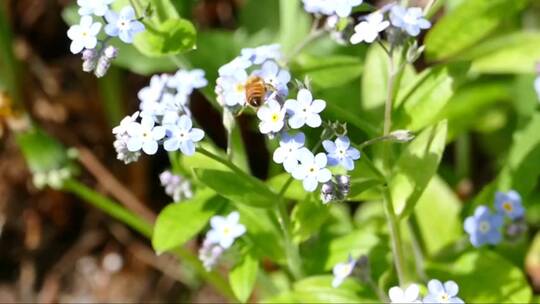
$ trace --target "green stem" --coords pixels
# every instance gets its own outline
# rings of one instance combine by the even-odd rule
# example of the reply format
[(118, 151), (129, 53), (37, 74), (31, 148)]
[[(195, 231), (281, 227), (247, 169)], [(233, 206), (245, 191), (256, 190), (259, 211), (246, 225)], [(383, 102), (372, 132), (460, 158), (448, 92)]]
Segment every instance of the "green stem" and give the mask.
[(390, 191), (386, 186), (383, 190), (384, 200), (384, 205), (385, 213), (390, 231), (390, 235), (392, 243), (393, 258), (398, 278), (401, 286), (404, 286), (407, 281), (405, 266), (405, 260), (404, 256), (402, 238), (398, 220), (395, 213)]
[(96, 192), (90, 188), (74, 179), (69, 179), (64, 182), (64, 190), (74, 194), (114, 218), (126, 224), (146, 237), (151, 238), (153, 230), (152, 225), (148, 223), (136, 215), (112, 200)]
[[(386, 186), (383, 190), (385, 215), (388, 223), (392, 245), (392, 249), (394, 257), (394, 263), (401, 287), (404, 286), (408, 279), (406, 272), (406, 268), (403, 247), (402, 238), (399, 223), (395, 211), (389, 187), (390, 176), (392, 173), (390, 168), (391, 156), (391, 152), (389, 143), (386, 143), (383, 154), (385, 171), (387, 176), (386, 179), (387, 181)], [(385, 106), (383, 137), (389, 136), (392, 125), (392, 116), (394, 97), (397, 93), (394, 87), (395, 85), (397, 74), (394, 59), (394, 47), (391, 45), (389, 52), (389, 77)]]
[(425, 272), (424, 259), (426, 251), (425, 241), (423, 240), (416, 214), (414, 212), (410, 215), (408, 225), (409, 223), (409, 229), (411, 241), (414, 253), (416, 270), (418, 277), (423, 281), (427, 281), (427, 276)]
[(13, 50), (13, 44), (12, 33), (5, 9), (4, 3), (0, 3), (0, 81), (0, 90), (1, 88), (2, 82), (6, 87), (14, 103), (20, 106), (22, 105), (22, 99), (20, 87), (19, 73), (18, 69), (19, 65), (17, 60), (15, 58)]

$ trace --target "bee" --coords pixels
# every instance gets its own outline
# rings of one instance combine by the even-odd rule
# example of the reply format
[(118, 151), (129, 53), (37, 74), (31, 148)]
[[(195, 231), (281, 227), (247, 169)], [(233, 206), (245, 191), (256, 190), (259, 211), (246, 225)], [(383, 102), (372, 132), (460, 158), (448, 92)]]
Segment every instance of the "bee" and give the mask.
[(257, 108), (263, 105), (266, 99), (266, 93), (277, 90), (273, 86), (265, 82), (261, 77), (257, 76), (250, 76), (246, 82), (245, 89), (246, 100), (250, 106)]

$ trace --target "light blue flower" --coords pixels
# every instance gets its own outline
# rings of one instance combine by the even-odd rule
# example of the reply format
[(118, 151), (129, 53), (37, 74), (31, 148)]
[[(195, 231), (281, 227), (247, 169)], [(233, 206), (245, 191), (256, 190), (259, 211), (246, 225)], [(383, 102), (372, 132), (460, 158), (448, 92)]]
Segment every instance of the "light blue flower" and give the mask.
[(512, 190), (506, 193), (502, 192), (497, 192), (495, 195), (495, 207), (498, 212), (507, 216), (513, 220), (521, 219), (524, 215), (524, 209), (522, 205), (522, 201), (521, 197), (518, 192)]
[(277, 44), (272, 44), (270, 45), (266, 45), (260, 46), (256, 48), (248, 48), (242, 49), (241, 54), (242, 58), (251, 62), (257, 65), (263, 64), (265, 61), (270, 60), (278, 61), (282, 58), (281, 45)]
[(187, 95), (191, 95), (194, 89), (204, 88), (208, 83), (205, 77), (205, 72), (200, 69), (196, 69), (191, 71), (185, 70), (181, 70), (177, 71), (175, 75), (168, 80), (167, 85), (171, 88), (176, 89), (178, 93), (181, 93)]
[(235, 211), (231, 213), (226, 217), (220, 216), (215, 216), (210, 219), (210, 224), (212, 228), (207, 234), (207, 239), (210, 243), (219, 244), (222, 248), (227, 249), (234, 243), (235, 239), (243, 235), (246, 231), (246, 227), (239, 223), (239, 213)]
[(477, 207), (473, 216), (467, 218), (464, 223), (464, 229), (469, 235), (472, 246), (479, 247), (485, 244), (489, 244), (496, 245), (501, 241), (502, 237), (500, 229), (502, 226), (504, 221), (502, 216), (498, 214), (491, 214), (490, 210), (485, 206), (482, 205)]
[(180, 150), (184, 154), (189, 156), (195, 154), (195, 143), (201, 141), (204, 137), (205, 134), (203, 130), (196, 128), (192, 128), (192, 121), (188, 116), (184, 115), (179, 118), (179, 119), (176, 125), (172, 126), (168, 126), (168, 139), (164, 143), (164, 147), (166, 151), (175, 151)]
[(364, 1), (362, 0), (335, 0), (331, 2), (334, 4), (333, 9), (335, 13), (335, 14), (342, 18), (348, 17), (351, 13), (353, 8), (359, 5)]
[(331, 15), (337, 15), (343, 18), (348, 17), (351, 13), (353, 8), (361, 4), (364, 0), (331, 0), (333, 1), (325, 0), (303, 0), (305, 10), (310, 13), (330, 16)]
[(423, 303), (450, 303), (461, 304), (465, 302), (457, 296), (459, 289), (458, 285), (453, 281), (448, 281), (443, 284), (438, 280), (434, 279), (429, 281), (427, 286), (429, 292), (427, 296), (423, 298)]
[(278, 133), (284, 128), (285, 124), (285, 115), (286, 111), (281, 106), (275, 99), (271, 99), (262, 106), (261, 106), (257, 112), (257, 117), (261, 120), (259, 124), (259, 129), (262, 134), (267, 134)]
[(152, 76), (150, 82), (149, 86), (142, 88), (138, 93), (138, 97), (141, 102), (141, 109), (143, 108), (142, 104), (149, 103), (158, 102), (161, 98), (166, 85), (170, 77), (170, 76), (166, 74), (156, 75)]
[(135, 35), (145, 30), (144, 25), (139, 21), (136, 18), (134, 9), (130, 6), (126, 6), (120, 11), (120, 15), (112, 11), (108, 11), (105, 15), (105, 18), (108, 23), (105, 28), (105, 32), (112, 37), (119, 37), (123, 42), (128, 43), (132, 43)]
[(398, 5), (394, 5), (391, 9), (390, 14), (390, 18), (392, 25), (396, 27), (401, 29), (406, 32), (410, 35), (414, 37), (419, 35), (422, 29), (428, 29), (431, 27), (431, 23), (426, 19), (425, 20), (424, 15), (422, 9), (418, 7), (405, 8)]
[(374, 12), (366, 17), (366, 20), (359, 23), (354, 29), (355, 33), (351, 36), (350, 41), (353, 44), (357, 44), (362, 42), (371, 43), (375, 41), (379, 37), (379, 33), (385, 30), (390, 24), (388, 21), (384, 20), (384, 15), (380, 12)]
[(249, 59), (242, 56), (240, 56), (233, 59), (233, 60), (219, 68), (218, 72), (220, 76), (232, 76), (236, 74), (236, 73), (240, 71), (244, 71), (250, 67), (251, 67), (252, 63)]
[(304, 150), (308, 149), (304, 147), (305, 141), (305, 135), (301, 132), (292, 136), (287, 133), (283, 133), (280, 142), (280, 146), (275, 150), (273, 154), (273, 161), (279, 164), (283, 164), (285, 170), (290, 173), (297, 168), (298, 164), (298, 160)]
[(299, 158), (300, 164), (293, 170), (292, 175), (295, 179), (303, 181), (303, 186), (305, 190), (309, 192), (313, 192), (317, 187), (319, 183), (325, 183), (329, 181), (332, 176), (330, 170), (326, 169), (327, 162), (327, 158), (325, 154), (321, 153), (314, 155), (310, 151), (306, 149), (300, 153)]
[(145, 115), (141, 115), (142, 118), (140, 123), (136, 122), (132, 122), (127, 130), (129, 138), (127, 141), (127, 147), (130, 152), (137, 152), (141, 150), (148, 155), (152, 155), (156, 153), (158, 149), (158, 141), (162, 139), (165, 135), (165, 129), (160, 126), (155, 126), (155, 122), (153, 118), (149, 116)]
[(97, 45), (97, 36), (101, 30), (102, 24), (98, 22), (94, 23), (92, 17), (88, 16), (83, 16), (80, 20), (80, 24), (71, 26), (67, 32), (67, 36), (72, 40), (70, 47), (70, 51), (74, 54), (80, 53), (84, 49), (94, 49)]
[(290, 81), (291, 77), (290, 73), (286, 70), (280, 69), (276, 62), (272, 61), (267, 61), (262, 65), (261, 70), (254, 71), (254, 75), (262, 78), (265, 83), (273, 87), (276, 91), (279, 96), (286, 97), (288, 94), (288, 89), (287, 85)]
[(290, 116), (288, 121), (291, 128), (298, 129), (307, 124), (309, 127), (316, 128), (321, 126), (322, 120), (319, 114), (326, 108), (326, 101), (319, 99), (313, 100), (313, 97), (310, 91), (306, 89), (302, 89), (298, 92), (297, 99), (290, 99), (285, 102), (284, 106), (287, 110), (287, 112)]
[(333, 275), (334, 277), (332, 283), (332, 287), (336, 288), (340, 286), (347, 277), (351, 275), (356, 265), (356, 260), (351, 257), (353, 256), (349, 255), (348, 261), (343, 263), (339, 263), (334, 266), (333, 269)]
[(104, 16), (109, 10), (109, 5), (115, 1), (113, 0), (77, 0), (77, 3), (80, 8), (79, 7), (78, 13), (82, 16), (89, 15)]
[(351, 147), (349, 138), (345, 136), (342, 136), (337, 138), (334, 142), (327, 140), (323, 141), (323, 148), (327, 151), (328, 161), (328, 165), (335, 166), (339, 164), (345, 169), (349, 171), (354, 169), (354, 161), (360, 159), (360, 151), (353, 147)]
[(246, 96), (245, 85), (249, 76), (245, 70), (237, 70), (234, 74), (218, 78), (217, 84), (220, 89), (221, 102), (230, 107), (239, 106), (244, 106), (246, 103)]

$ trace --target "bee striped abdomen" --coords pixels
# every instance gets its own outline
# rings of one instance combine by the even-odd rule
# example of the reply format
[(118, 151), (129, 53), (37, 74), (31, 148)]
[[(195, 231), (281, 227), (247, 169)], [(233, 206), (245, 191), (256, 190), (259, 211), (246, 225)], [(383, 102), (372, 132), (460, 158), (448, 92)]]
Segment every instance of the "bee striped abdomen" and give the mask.
[(245, 88), (246, 95), (246, 99), (249, 105), (253, 107), (259, 107), (263, 105), (265, 101), (267, 91), (267, 87), (263, 79), (257, 76), (252, 76), (247, 80)]

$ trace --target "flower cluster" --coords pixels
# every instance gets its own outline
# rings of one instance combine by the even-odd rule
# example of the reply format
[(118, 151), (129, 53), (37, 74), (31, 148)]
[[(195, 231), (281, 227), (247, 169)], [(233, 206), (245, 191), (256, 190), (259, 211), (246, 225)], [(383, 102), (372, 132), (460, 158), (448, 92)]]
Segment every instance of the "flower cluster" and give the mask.
[(322, 185), (321, 190), (321, 199), (324, 204), (337, 201), (342, 201), (346, 199), (350, 191), (351, 185), (350, 176), (346, 175), (335, 175), (333, 180), (327, 182)]
[(140, 90), (138, 94), (140, 101), (140, 111), (123, 119), (119, 126), (112, 130), (116, 137), (114, 145), (117, 151), (118, 159), (123, 161), (127, 164), (136, 161), (142, 152), (149, 155), (155, 154), (161, 143), (166, 151), (180, 151), (187, 156), (195, 153), (195, 144), (203, 139), (205, 131), (193, 127), (189, 108), (190, 94), (196, 89), (206, 86), (207, 82), (204, 76), (204, 72), (200, 70), (180, 70), (174, 75), (156, 75), (151, 78), (150, 85)]
[[(255, 48), (243, 49), (240, 55), (220, 68), (215, 90), (218, 102), (233, 112), (248, 105), (249, 84), (255, 80), (261, 81), (266, 85), (263, 89), (267, 92), (262, 98), (266, 100), (270, 99), (283, 98), (288, 95), (288, 88), (287, 86), (291, 79), (290, 73), (278, 65), (278, 61), (282, 58), (282, 54), (280, 50), (280, 45), (275, 44), (271, 45), (265, 45)], [(266, 87), (272, 88), (266, 91)]]
[(199, 253), (199, 258), (202, 262), (205, 268), (209, 271), (212, 269), (219, 259), (219, 258), (227, 249), (231, 247), (235, 240), (246, 232), (245, 226), (239, 223), (240, 215), (237, 211), (230, 213), (227, 217), (219, 216), (215, 216), (210, 219), (211, 230), (207, 234)]
[[(125, 43), (132, 43), (135, 35), (145, 30), (144, 26), (136, 16), (135, 10), (130, 6), (126, 6), (118, 13), (111, 10), (110, 6), (115, 0), (77, 0), (79, 8), (78, 12), (81, 17), (79, 24), (74, 25), (69, 28), (67, 35), (72, 41), (70, 46), (70, 50), (74, 55), (82, 52), (83, 66), (85, 72), (93, 72), (98, 77), (103, 77), (106, 73), (112, 62), (117, 55), (118, 50), (114, 47), (106, 43), (112, 37), (117, 37)], [(105, 26), (100, 22), (94, 22), (93, 16), (104, 18), (107, 24)], [(108, 37), (100, 41), (98, 36), (103, 28)]]
[(458, 297), (459, 287), (454, 281), (448, 281), (443, 284), (440, 280), (432, 279), (427, 283), (428, 293), (421, 302), (420, 297), (420, 290), (417, 284), (410, 284), (405, 290), (397, 286), (389, 289), (389, 296), (391, 303), (457, 303), (455, 304), (464, 303), (464, 301)]
[(193, 197), (192, 185), (191, 185), (190, 181), (179, 175), (176, 175), (169, 171), (168, 170), (161, 173), (159, 177), (161, 184), (165, 189), (165, 193), (172, 198), (174, 202), (180, 202), (184, 200), (189, 199)]
[(521, 197), (516, 191), (512, 190), (506, 193), (502, 192), (497, 192), (495, 196), (494, 204), (496, 212), (492, 213), (488, 207), (483, 205), (477, 207), (473, 216), (468, 217), (464, 223), (464, 229), (469, 235), (470, 240), (474, 247), (479, 247), (486, 244), (496, 245), (500, 243), (502, 239), (502, 228), (505, 222), (505, 218), (509, 219), (510, 223), (509, 227), (509, 235), (516, 234), (516, 229), (522, 221), (524, 214)]

